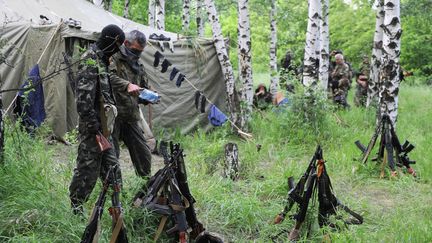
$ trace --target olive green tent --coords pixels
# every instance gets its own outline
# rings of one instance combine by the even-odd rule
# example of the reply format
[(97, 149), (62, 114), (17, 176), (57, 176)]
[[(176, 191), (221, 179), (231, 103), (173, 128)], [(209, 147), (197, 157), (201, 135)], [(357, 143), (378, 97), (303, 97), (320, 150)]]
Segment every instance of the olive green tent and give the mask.
[[(96, 40), (101, 29), (108, 24), (115, 24), (119, 26), (126, 32), (137, 29), (145, 33), (147, 37), (152, 33), (161, 34), (171, 38), (171, 43), (166, 42), (164, 52), (160, 48), (157, 41), (151, 41), (142, 55), (142, 59), (149, 77), (151, 86), (162, 96), (161, 103), (151, 107), (151, 123), (154, 127), (163, 128), (177, 128), (186, 133), (198, 127), (208, 128), (207, 113), (201, 113), (195, 109), (194, 99), (195, 89), (185, 81), (179, 89), (169, 78), (171, 68), (175, 67), (180, 70), (195, 87), (200, 90), (221, 109), (225, 111), (225, 87), (221, 67), (216, 55), (216, 51), (212, 40), (204, 39), (186, 39), (174, 33), (156, 30), (110, 13), (84, 0), (0, 0), (0, 18), (1, 22), (0, 33), (0, 78), (1, 90), (17, 88), (22, 85), (30, 68), (39, 61), (41, 77), (56, 73), (53, 77), (43, 82), (45, 102), (45, 108), (47, 115), (46, 122), (50, 125), (57, 136), (61, 137), (68, 131), (76, 126), (77, 122), (76, 108), (71, 81), (76, 66), (69, 69), (65, 57), (72, 57), (67, 59), (71, 63), (79, 57), (78, 46), (85, 47), (91, 42)], [(161, 73), (159, 68), (153, 67), (154, 53), (158, 50), (173, 64), (166, 73)], [(10, 105), (16, 93), (12, 92), (2, 93), (3, 105), (5, 109)], [(67, 23), (70, 18), (80, 21), (81, 29)], [(148, 119), (148, 107), (143, 107), (143, 112)], [(169, 44), (174, 44), (174, 53), (168, 48)], [(210, 110), (208, 103), (206, 111)], [(40, 15), (47, 17), (42, 19)]]

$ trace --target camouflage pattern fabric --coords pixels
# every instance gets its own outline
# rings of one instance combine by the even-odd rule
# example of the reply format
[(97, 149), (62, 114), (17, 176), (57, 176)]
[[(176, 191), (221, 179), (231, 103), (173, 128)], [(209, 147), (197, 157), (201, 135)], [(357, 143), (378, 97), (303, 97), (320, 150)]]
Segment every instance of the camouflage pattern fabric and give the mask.
[(347, 102), (347, 97), (348, 91), (350, 84), (350, 75), (349, 66), (345, 63), (341, 64), (336, 64), (335, 68), (331, 74), (333, 93), (333, 98), (334, 102), (341, 105), (345, 107), (349, 106)]
[(144, 88), (148, 88), (148, 79), (146, 73), (145, 75), (144, 66), (139, 59), (135, 69), (132, 69), (127, 61), (120, 52), (113, 56), (112, 61), (109, 67), (110, 74), (110, 78), (114, 93), (117, 104), (118, 117), (125, 121), (135, 122), (140, 120), (138, 98), (130, 95), (127, 91), (127, 87), (130, 82)]
[[(114, 104), (114, 101), (108, 77), (108, 72), (107, 64), (101, 58), (102, 54), (100, 50), (94, 45), (82, 55), (77, 75), (76, 98), (77, 109), (79, 116), (79, 143), (77, 159), (73, 177), (69, 188), (71, 203), (74, 208), (80, 207), (87, 200), (95, 185), (98, 177), (103, 179), (109, 167), (118, 164), (114, 149), (110, 149), (101, 153), (98, 145), (96, 141), (96, 136), (101, 130), (101, 102)], [(118, 169), (118, 177), (121, 178), (121, 173)]]
[(144, 177), (149, 177), (151, 172), (151, 153), (149, 148), (144, 137), (144, 133), (138, 124), (138, 122), (128, 122), (117, 120), (115, 124), (113, 136), (113, 141), (117, 157), (119, 157), (120, 153), (120, 147), (119, 143), (121, 139), (128, 149), (133, 164), (136, 172), (139, 176)]
[[(354, 102), (356, 106), (366, 106), (368, 86), (364, 87), (357, 82), (355, 95)], [(366, 83), (369, 79), (370, 71), (370, 66), (368, 61), (364, 61), (362, 64), (362, 66), (360, 68), (360, 75), (366, 78)]]
[(150, 176), (151, 168), (151, 154), (150, 149), (146, 142), (144, 135), (144, 131), (140, 128), (139, 123), (141, 118), (139, 109), (138, 98), (130, 95), (127, 91), (127, 87), (129, 83), (132, 83), (142, 87), (148, 88), (148, 80), (144, 70), (144, 66), (140, 61), (133, 63), (128, 62), (128, 61), (120, 51), (119, 53), (115, 54), (109, 68), (110, 72), (110, 77), (117, 104), (118, 116), (115, 123), (113, 135), (113, 140), (116, 151), (117, 157), (119, 157), (120, 151), (119, 141), (122, 140), (128, 148), (131, 159), (137, 174), (142, 177), (146, 177)]

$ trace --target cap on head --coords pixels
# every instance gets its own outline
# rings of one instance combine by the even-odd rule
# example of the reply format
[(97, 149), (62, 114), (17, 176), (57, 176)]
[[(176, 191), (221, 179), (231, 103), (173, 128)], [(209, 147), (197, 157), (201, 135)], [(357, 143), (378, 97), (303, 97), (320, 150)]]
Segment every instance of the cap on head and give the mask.
[(106, 26), (102, 29), (100, 38), (98, 39), (102, 39), (109, 40), (121, 43), (123, 43), (125, 39), (125, 35), (122, 29), (116, 25), (112, 24)]

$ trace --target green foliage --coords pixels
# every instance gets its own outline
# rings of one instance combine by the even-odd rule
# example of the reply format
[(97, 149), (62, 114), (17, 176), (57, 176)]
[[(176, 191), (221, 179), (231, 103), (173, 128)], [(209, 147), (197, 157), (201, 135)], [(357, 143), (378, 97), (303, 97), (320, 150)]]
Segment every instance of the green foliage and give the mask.
[(432, 46), (426, 43), (432, 43), (432, 29), (430, 25), (432, 22), (431, 10), (432, 12), (432, 2), (427, 0), (407, 0), (401, 2), (401, 13), (402, 17), (401, 22), (403, 33), (401, 39), (401, 64), (404, 69), (414, 71), (415, 75), (421, 76), (422, 75), (429, 76), (430, 80), (432, 76)]
[[(365, 224), (358, 226), (351, 226), (340, 231), (325, 229), (319, 230), (315, 224), (313, 233), (305, 241), (323, 241), (323, 232), (327, 233), (333, 242), (427, 242), (432, 238), (431, 229), (432, 206), (426, 202), (431, 202), (432, 170), (429, 163), (432, 143), (428, 131), (432, 130), (430, 107), (432, 89), (424, 86), (407, 86), (403, 83), (400, 92), (397, 132), (401, 140), (407, 139), (416, 146), (409, 156), (418, 162), (414, 167), (418, 174), (418, 180), (402, 173), (398, 179), (379, 179), (380, 165), (370, 161), (365, 166), (357, 161), (360, 153), (353, 142), (358, 139), (365, 143), (372, 137), (375, 121), (375, 110), (353, 107), (349, 110), (334, 110), (321, 98), (310, 99), (303, 97), (304, 91), (296, 89), (298, 96), (290, 96), (294, 108), (254, 113), (251, 128), (254, 138), (250, 141), (242, 141), (231, 135), (229, 125), (222, 126), (209, 133), (199, 130), (188, 136), (177, 134), (174, 141), (181, 143), (187, 156), (185, 158), (190, 188), (196, 200), (197, 215), (208, 230), (222, 234), (229, 242), (270, 242), (270, 237), (285, 229), (290, 229), (294, 222), (288, 218), (280, 225), (272, 225), (271, 221), (283, 208), (287, 192), (286, 178), (293, 175), (297, 180), (304, 171), (318, 143), (322, 144), (327, 167), (337, 197), (352, 209), (365, 217)], [(0, 169), (0, 242), (78, 242), (100, 189), (99, 182), (85, 206), (86, 220), (72, 215), (69, 207), (68, 188), (76, 154), (76, 147), (54, 146), (43, 143), (44, 132), (38, 132), (33, 139), (8, 122), (6, 132), (5, 163)], [(151, 242), (160, 218), (144, 210), (131, 208), (129, 201), (144, 181), (136, 176), (129, 163), (122, 162), (123, 183), (121, 197), (130, 242)], [(240, 180), (235, 182), (221, 177), (224, 161), (224, 144), (234, 142), (239, 145)], [(102, 219), (102, 242), (107, 242), (110, 230), (110, 218), (105, 207)], [(300, 103), (312, 101), (323, 110), (305, 111)], [(316, 219), (315, 208), (311, 207), (308, 217), (312, 222)], [(280, 243), (287, 240), (286, 233), (279, 237)], [(170, 242), (166, 235), (162, 234), (161, 242)], [(153, 173), (160, 164), (153, 161)], [(257, 144), (261, 145), (261, 150), (257, 151)], [(315, 122), (308, 113), (314, 114)], [(108, 198), (106, 208), (110, 204)]]
[[(370, 56), (372, 48), (375, 23), (375, 10), (372, 6), (374, 1), (368, 0), (356, 0), (350, 1), (336, 0), (330, 2), (329, 18), (330, 24), (330, 43), (331, 49), (342, 49), (347, 60), (355, 67), (360, 65), (362, 55), (366, 54)], [(401, 43), (401, 63), (404, 69), (412, 71), (419, 76), (432, 76), (432, 46), (425, 44), (431, 42), (432, 31), (430, 27), (432, 6), (429, 0), (402, 0), (401, 5), (401, 19), (403, 31)], [(278, 0), (277, 5), (277, 23), (278, 37), (277, 44), (278, 48), (277, 55), (280, 61), (285, 54), (289, 49), (293, 54), (293, 61), (298, 66), (302, 64), (307, 23), (307, 1), (286, 1)], [(254, 73), (259, 72), (269, 72), (270, 18), (270, 0), (251, 0), (249, 4), (252, 40), (252, 61)], [(229, 0), (217, 0), (216, 5), (224, 37), (230, 39), (229, 51), (233, 67), (237, 70), (237, 1)], [(182, 0), (173, 0), (166, 4), (166, 30), (184, 34), (188, 36), (196, 36), (196, 1), (191, 1), (191, 13), (190, 30), (183, 33), (181, 28)], [(130, 2), (130, 19), (147, 25), (148, 11), (148, 0), (136, 0)], [(116, 14), (123, 15), (124, 0), (113, 0), (113, 10)], [(203, 18), (205, 25), (205, 36), (211, 38), (212, 34), (204, 8)], [(260, 80), (260, 82), (267, 82), (267, 80)]]

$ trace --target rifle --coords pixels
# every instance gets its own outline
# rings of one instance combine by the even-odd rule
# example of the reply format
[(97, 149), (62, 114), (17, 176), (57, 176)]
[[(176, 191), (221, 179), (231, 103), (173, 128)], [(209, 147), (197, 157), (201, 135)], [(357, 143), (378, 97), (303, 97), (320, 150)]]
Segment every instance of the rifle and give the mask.
[(176, 233), (180, 242), (187, 242), (187, 231), (190, 226), (193, 229), (189, 236), (193, 239), (205, 230), (202, 225), (197, 219), (193, 204), (195, 200), (192, 196), (189, 189), (183, 156), (183, 151), (178, 144), (170, 143), (170, 156), (168, 153), (168, 145), (165, 141), (160, 143), (160, 152), (164, 159), (165, 167), (161, 169), (149, 180), (147, 193), (143, 198), (143, 203), (145, 207), (154, 212), (162, 215), (162, 219), (155, 236), (155, 241), (157, 240), (164, 227), (168, 217), (173, 220), (174, 226), (165, 232), (170, 235)]
[[(277, 215), (274, 221), (274, 224), (278, 224), (282, 222), (286, 216), (286, 215), (292, 208), (294, 204), (298, 204), (298, 212), (292, 216), (296, 222), (289, 234), (289, 240), (299, 240), (299, 231), (306, 218), (307, 211), (312, 195), (316, 194), (316, 190), (318, 190), (319, 211), (318, 220), (320, 227), (327, 225), (331, 227), (335, 227), (335, 225), (329, 223), (329, 216), (337, 214), (337, 208), (340, 207), (355, 218), (349, 221), (343, 221), (347, 224), (360, 224), (363, 222), (363, 218), (359, 215), (351, 210), (340, 202), (333, 193), (331, 182), (326, 170), (322, 154), (322, 150), (320, 146), (318, 146), (305, 172), (300, 179), (298, 183), (294, 186), (293, 177), (288, 177), (288, 185), (290, 189), (288, 193), (287, 202), (283, 211)], [(271, 239), (273, 239), (280, 235), (280, 233)]]
[(117, 171), (111, 170), (112, 186), (113, 191), (111, 199), (112, 201), (112, 205), (109, 209), (109, 212), (112, 218), (112, 234), (111, 238), (110, 243), (127, 243), (128, 241), (126, 230), (124, 225), (123, 216), (123, 210), (120, 201), (119, 202), (120, 186), (121, 186), (116, 175)]
[(108, 172), (103, 182), (102, 190), (99, 195), (94, 207), (88, 224), (86, 227), (81, 239), (81, 243), (91, 243), (95, 240), (97, 243), (100, 233), (100, 222), (102, 215), (104, 204), (105, 204), (106, 194), (108, 190), (109, 184), (109, 180), (110, 174), (112, 170), (112, 166)]
[(89, 243), (98, 242), (99, 237), (101, 228), (100, 223), (108, 189), (111, 184), (113, 190), (112, 199), (112, 207), (109, 208), (113, 223), (112, 235), (110, 243), (127, 243), (128, 241), (126, 231), (124, 227), (123, 220), (122, 210), (121, 205), (119, 200), (120, 184), (116, 176), (118, 166), (116, 165), (110, 167), (104, 180), (102, 190), (98, 197), (93, 210), (88, 224), (85, 230), (81, 239), (81, 243)]

